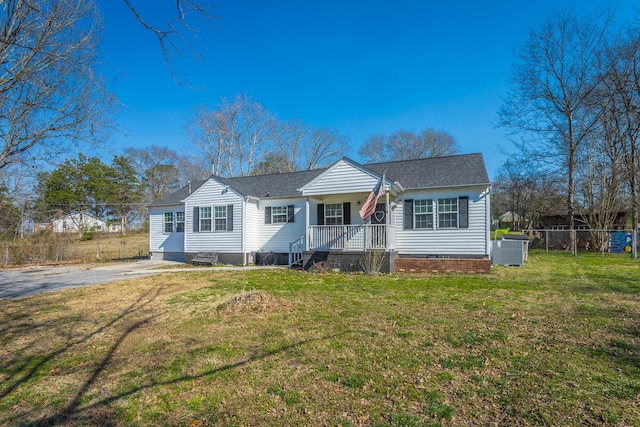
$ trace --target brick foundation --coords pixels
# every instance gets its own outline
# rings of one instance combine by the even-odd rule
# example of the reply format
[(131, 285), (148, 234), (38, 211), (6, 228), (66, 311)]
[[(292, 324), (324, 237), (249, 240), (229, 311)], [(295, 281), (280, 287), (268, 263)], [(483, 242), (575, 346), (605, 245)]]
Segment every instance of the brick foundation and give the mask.
[(395, 271), (399, 273), (491, 273), (491, 260), (488, 258), (423, 258), (398, 258), (395, 263)]

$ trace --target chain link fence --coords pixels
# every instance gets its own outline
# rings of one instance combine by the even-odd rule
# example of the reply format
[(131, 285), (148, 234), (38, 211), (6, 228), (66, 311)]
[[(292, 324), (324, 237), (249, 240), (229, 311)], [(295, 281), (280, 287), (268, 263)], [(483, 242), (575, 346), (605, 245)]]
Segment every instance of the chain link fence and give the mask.
[(47, 238), (34, 238), (24, 239), (8, 242), (0, 242), (0, 256), (2, 260), (2, 265), (9, 266), (50, 263), (73, 262), (100, 262), (118, 260), (148, 258), (149, 250), (148, 235), (137, 234), (129, 236), (103, 238), (98, 236), (88, 240), (83, 240), (70, 236), (55, 236)]
[(524, 230), (523, 233), (529, 236), (529, 247), (532, 249), (544, 249), (548, 251), (568, 251), (575, 255), (588, 252), (595, 253), (599, 253), (603, 256), (610, 254), (628, 254), (633, 257), (637, 257), (639, 247), (638, 244), (638, 233), (631, 230), (575, 230), (553, 229), (537, 229), (533, 230)]

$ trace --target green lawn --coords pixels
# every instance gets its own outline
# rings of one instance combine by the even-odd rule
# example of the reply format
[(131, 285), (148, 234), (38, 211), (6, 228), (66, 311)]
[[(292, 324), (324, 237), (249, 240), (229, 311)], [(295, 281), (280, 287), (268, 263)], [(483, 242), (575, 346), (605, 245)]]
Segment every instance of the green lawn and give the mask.
[(606, 257), (533, 252), (526, 267), (495, 267), (492, 275), (380, 276), (308, 273), (278, 270), (171, 273), (107, 285), (88, 287), (0, 303), (0, 425), (61, 425), (314, 426), (563, 425), (638, 425), (640, 418), (640, 262), (623, 255)]

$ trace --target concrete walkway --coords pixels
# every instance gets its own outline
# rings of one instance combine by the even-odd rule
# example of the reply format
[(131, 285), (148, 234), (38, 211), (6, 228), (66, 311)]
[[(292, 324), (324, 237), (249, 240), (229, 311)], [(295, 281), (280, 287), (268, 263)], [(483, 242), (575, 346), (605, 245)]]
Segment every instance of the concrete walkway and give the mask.
[(280, 266), (257, 267), (259, 266), (243, 267), (226, 266), (220, 267), (190, 267), (186, 264), (159, 260), (145, 260), (136, 262), (97, 264), (79, 264), (60, 266), (33, 266), (21, 268), (8, 268), (0, 269), (0, 299), (20, 298), (25, 296), (83, 286), (107, 283), (115, 281), (126, 280), (130, 278), (185, 271), (230, 270), (242, 270), (262, 268), (285, 268)]

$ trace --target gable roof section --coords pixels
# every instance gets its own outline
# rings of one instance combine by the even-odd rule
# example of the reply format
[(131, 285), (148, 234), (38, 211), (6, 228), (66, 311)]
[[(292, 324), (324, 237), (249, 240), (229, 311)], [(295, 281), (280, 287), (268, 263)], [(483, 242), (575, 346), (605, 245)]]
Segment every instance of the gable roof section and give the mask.
[(317, 169), (312, 170), (284, 173), (248, 176), (232, 178), (215, 178), (228, 185), (243, 195), (261, 198), (276, 198), (297, 197), (303, 194), (297, 189), (303, 184), (312, 180), (317, 176), (321, 174), (325, 169)]
[(370, 192), (372, 187), (380, 178), (377, 173), (354, 161), (348, 158), (343, 157), (328, 168), (324, 170), (313, 179), (302, 185), (299, 189), (304, 195), (335, 194), (359, 192)]
[[(195, 181), (190, 183), (168, 195), (163, 198), (153, 202), (148, 205), (150, 207), (179, 205), (183, 203), (186, 198), (204, 184), (206, 180), (201, 181)], [(191, 190), (188, 188), (191, 187)]]
[[(216, 176), (212, 178), (231, 188), (241, 195), (259, 198), (285, 198), (302, 196), (300, 189), (308, 186), (340, 162), (346, 162), (366, 173), (371, 172), (380, 176), (385, 172), (387, 179), (399, 183), (404, 190), (417, 189), (426, 189), (482, 185), (491, 185), (489, 180), (482, 155), (478, 153), (470, 154), (379, 163), (362, 165), (348, 158), (342, 158), (328, 168), (294, 172), (226, 178)], [(191, 193), (188, 185), (158, 201), (151, 203), (149, 207), (160, 206), (180, 205), (192, 193), (207, 181), (197, 181), (191, 183)]]

